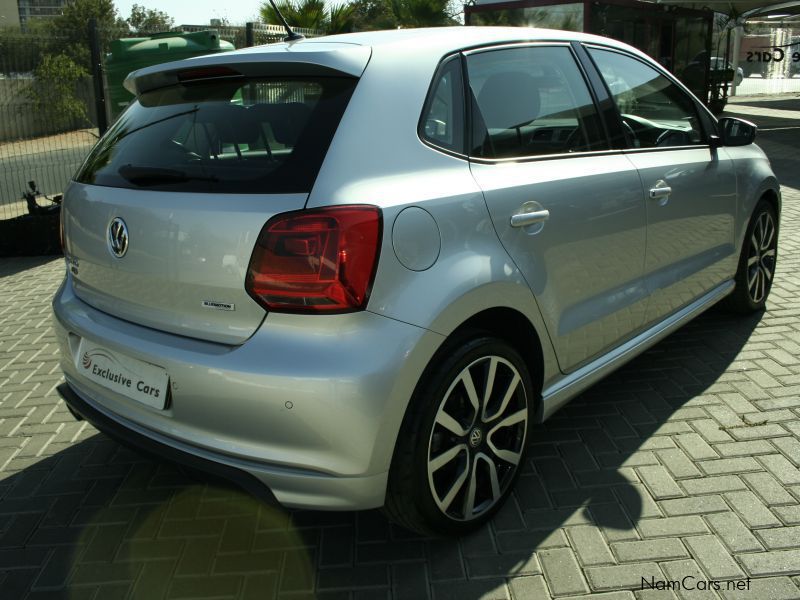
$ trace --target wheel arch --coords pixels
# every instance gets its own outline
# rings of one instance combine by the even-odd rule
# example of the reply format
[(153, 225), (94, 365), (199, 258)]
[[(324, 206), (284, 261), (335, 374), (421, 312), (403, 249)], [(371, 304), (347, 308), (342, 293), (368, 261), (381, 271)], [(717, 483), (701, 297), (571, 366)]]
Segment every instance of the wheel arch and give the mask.
[(780, 192), (768, 184), (758, 191), (760, 192), (754, 195), (755, 199), (747, 208), (742, 224), (737, 236), (737, 257), (744, 247), (744, 238), (757, 207), (763, 201), (767, 201), (775, 211), (778, 222), (778, 233), (780, 234), (781, 197)]
[[(778, 194), (775, 190), (770, 188), (764, 191), (758, 201), (765, 200), (770, 203), (775, 211), (778, 218), (780, 218), (781, 206), (780, 198)], [(753, 209), (755, 211), (755, 205)], [(752, 210), (751, 212), (751, 218), (752, 216)], [(756, 207), (758, 203), (757, 201)]]
[[(453, 354), (454, 349), (463, 348), (467, 353), (476, 347), (469, 341), (481, 341), (491, 337), (512, 347), (527, 366), (532, 392), (529, 427), (540, 419), (542, 409), (541, 392), (544, 379), (544, 355), (542, 341), (533, 324), (521, 311), (507, 306), (497, 306), (482, 310), (468, 317), (452, 329), (433, 354), (415, 385), (411, 397), (403, 415), (399, 433), (406, 433), (395, 438), (387, 484), (384, 509), (389, 518), (405, 527), (430, 535), (441, 534), (445, 529), (434, 528), (422, 523), (421, 517), (427, 512), (410, 500), (419, 496), (408, 492), (419, 485), (419, 478), (410, 466), (419, 458), (416, 454), (420, 439), (420, 422), (426, 411), (439, 406), (437, 401), (430, 402), (424, 391), (430, 385), (440, 386), (440, 380), (451, 381), (449, 371), (457, 359)], [(442, 378), (439, 368), (444, 368), (448, 377)], [(409, 440), (415, 440), (417, 445), (409, 448)], [(455, 533), (457, 529), (446, 529), (447, 533)], [(442, 398), (438, 393), (430, 398)], [(514, 480), (522, 469), (517, 469)]]
[(510, 307), (496, 307), (483, 310), (467, 319), (462, 323), (448, 336), (448, 340), (479, 331), (495, 336), (509, 343), (521, 356), (527, 365), (535, 393), (534, 402), (534, 417), (538, 422), (541, 409), (541, 393), (543, 388), (545, 367), (542, 341), (536, 329), (527, 317), (520, 312)]

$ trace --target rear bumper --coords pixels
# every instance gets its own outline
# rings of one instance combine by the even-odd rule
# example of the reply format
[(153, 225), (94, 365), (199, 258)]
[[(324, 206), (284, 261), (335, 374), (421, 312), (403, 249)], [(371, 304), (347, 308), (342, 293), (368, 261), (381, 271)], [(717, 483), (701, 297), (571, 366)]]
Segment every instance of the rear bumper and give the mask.
[(86, 421), (105, 434), (122, 444), (150, 454), (155, 458), (163, 459), (220, 477), (233, 482), (258, 497), (272, 504), (278, 503), (271, 491), (263, 482), (246, 471), (217, 460), (210, 460), (137, 432), (133, 427), (124, 425), (103, 413), (78, 395), (66, 382), (56, 387), (57, 391), (75, 417)]
[[(69, 389), (63, 393), (68, 406), (111, 436), (157, 454), (227, 478), (264, 497), (264, 485), (279, 503), (291, 507), (341, 510), (374, 508), (383, 504), (388, 473), (397, 433), (415, 384), (443, 338), (435, 333), (368, 312), (325, 316), (270, 314), (255, 335), (241, 346), (228, 346), (172, 335), (130, 323), (92, 308), (74, 295), (69, 277), (54, 299), (54, 326), (61, 353), (61, 363)], [(86, 338), (113, 351), (164, 368), (169, 375), (171, 400), (165, 410), (154, 409), (103, 387), (84, 376), (75, 361), (79, 339)]]

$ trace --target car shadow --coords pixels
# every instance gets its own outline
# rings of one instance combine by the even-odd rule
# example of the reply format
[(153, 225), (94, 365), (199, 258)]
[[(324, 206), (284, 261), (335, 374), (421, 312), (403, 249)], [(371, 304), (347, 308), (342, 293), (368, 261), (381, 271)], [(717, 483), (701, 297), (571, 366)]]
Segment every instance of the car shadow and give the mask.
[(389, 524), (379, 511), (349, 512), (290, 511), (266, 504), (228, 484), (149, 459), (97, 433), (2, 479), (0, 488), (0, 569), (6, 576), (0, 583), (5, 598), (43, 597), (64, 599), (129, 597), (142, 598), (213, 596), (270, 598), (290, 592), (312, 597), (349, 597), (348, 590), (363, 589), (381, 596), (427, 598), (431, 591), (437, 597), (478, 598), (502, 587), (507, 576), (540, 573), (538, 553), (567, 546), (564, 525), (599, 527), (610, 541), (637, 539), (636, 527), (641, 519), (662, 515), (633, 469), (659, 463), (657, 455), (675, 447), (671, 433), (692, 431), (685, 419), (696, 418), (718, 427), (699, 413), (699, 407), (714, 402), (703, 397), (737, 357), (762, 315), (739, 319), (713, 308), (580, 396), (546, 422), (530, 429), (531, 453), (512, 498), (486, 528), (459, 540), (429, 539)]
[(754, 98), (748, 98), (743, 100), (737, 99), (735, 102), (727, 104), (726, 111), (731, 112), (735, 112), (735, 107), (739, 105), (749, 106), (759, 108), (777, 110), (791, 110), (796, 111), (800, 105), (800, 98), (796, 97), (778, 100), (761, 100)]
[(798, 120), (797, 125), (790, 128), (780, 128), (757, 135), (756, 141), (770, 158), (770, 163), (782, 187), (800, 189), (800, 172), (797, 168), (797, 140), (800, 133), (800, 120)]
[(62, 258), (60, 255), (42, 255), (40, 256), (0, 257), (0, 280), (7, 277), (23, 272), (27, 270), (42, 266)]

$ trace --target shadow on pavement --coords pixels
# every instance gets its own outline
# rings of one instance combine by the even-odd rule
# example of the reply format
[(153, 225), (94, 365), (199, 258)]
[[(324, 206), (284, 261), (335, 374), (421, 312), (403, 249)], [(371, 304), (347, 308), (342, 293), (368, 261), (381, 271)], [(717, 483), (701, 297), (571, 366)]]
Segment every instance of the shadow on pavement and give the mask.
[[(778, 100), (773, 100), (753, 98), (738, 99), (734, 102), (729, 103), (726, 108), (726, 112), (735, 112), (736, 106), (741, 105), (759, 108), (777, 110), (798, 110), (800, 107), (800, 96)], [(797, 119), (800, 119), (800, 115), (798, 115)]]
[(768, 155), (773, 169), (781, 185), (800, 190), (800, 170), (798, 170), (798, 139), (800, 139), (800, 119), (798, 125), (792, 128), (769, 131), (763, 131), (757, 137), (757, 142)]
[(301, 593), (301, 597), (349, 598), (349, 590), (362, 588), (385, 597), (390, 588), (396, 596), (426, 598), (428, 581), (432, 581), (435, 598), (477, 598), (502, 586), (505, 577), (540, 571), (533, 552), (566, 546), (562, 526), (582, 524), (601, 527), (610, 541), (637, 538), (634, 528), (640, 519), (658, 515), (650, 495), (634, 477), (631, 467), (659, 463), (653, 453), (671, 448), (670, 434), (676, 431), (667, 421), (678, 412), (703, 404), (702, 394), (726, 371), (759, 322), (761, 314), (743, 320), (712, 309), (576, 399), (545, 424), (532, 428), (530, 460), (512, 498), (489, 527), (459, 541), (425, 539), (389, 524), (378, 511), (334, 512), (288, 511), (265, 504), (229, 486), (148, 459), (97, 434), (0, 481), (0, 570), (6, 573), (0, 584), (4, 598), (147, 598), (204, 596), (270, 598), (289, 592)]
[(59, 255), (43, 255), (41, 256), (9, 257), (0, 257), (0, 279), (11, 276), (16, 274), (48, 263), (63, 258)]
[[(800, 135), (800, 98), (774, 101), (761, 101), (749, 100), (728, 105), (725, 112), (725, 116), (738, 116), (754, 123), (758, 126), (759, 131), (756, 137), (756, 142), (769, 156), (772, 167), (782, 186), (800, 189), (800, 172), (797, 167), (798, 139)], [(736, 112), (739, 106), (769, 110), (776, 109), (793, 112), (797, 117), (779, 116), (772, 116), (761, 114), (750, 114), (746, 112)]]

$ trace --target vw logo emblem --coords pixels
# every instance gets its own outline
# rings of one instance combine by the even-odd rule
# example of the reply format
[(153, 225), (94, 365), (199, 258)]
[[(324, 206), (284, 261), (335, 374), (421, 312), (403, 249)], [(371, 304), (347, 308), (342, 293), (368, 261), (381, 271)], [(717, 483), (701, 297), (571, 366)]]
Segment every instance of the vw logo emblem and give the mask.
[(482, 442), (483, 436), (482, 432), (479, 428), (475, 428), (470, 432), (469, 437), (469, 441), (470, 445), (474, 448), (478, 446)]
[(115, 217), (110, 223), (108, 229), (108, 238), (109, 248), (112, 254), (119, 258), (123, 257), (128, 250), (129, 236), (126, 224), (121, 218)]

